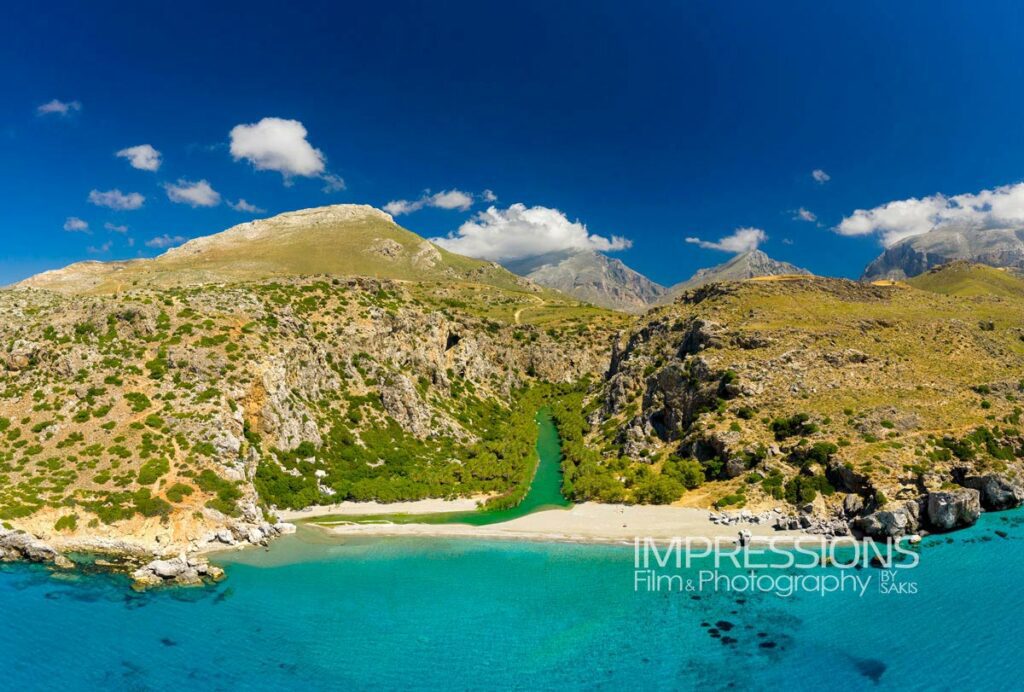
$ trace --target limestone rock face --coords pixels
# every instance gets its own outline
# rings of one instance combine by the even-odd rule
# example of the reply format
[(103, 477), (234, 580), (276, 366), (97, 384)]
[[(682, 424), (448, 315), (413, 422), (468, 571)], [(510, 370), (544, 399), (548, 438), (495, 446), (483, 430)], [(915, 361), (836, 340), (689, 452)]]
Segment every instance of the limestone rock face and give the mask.
[(998, 228), (988, 229), (957, 227), (947, 227), (905, 239), (891, 246), (865, 268), (862, 280), (869, 281), (884, 279), (903, 279), (921, 274), (932, 268), (958, 260), (967, 260), (996, 267), (1009, 267), (1024, 268), (1024, 229), (1014, 228)]
[(947, 531), (973, 525), (979, 517), (981, 512), (980, 492), (972, 488), (962, 488), (957, 490), (929, 492), (926, 499), (927, 517), (929, 524), (939, 530)]
[(1024, 503), (1024, 486), (1012, 481), (1005, 477), (995, 474), (989, 474), (982, 476), (969, 476), (963, 479), (961, 484), (966, 487), (976, 489), (980, 494), (980, 501), (983, 508), (989, 511), (996, 511), (1015, 508)]

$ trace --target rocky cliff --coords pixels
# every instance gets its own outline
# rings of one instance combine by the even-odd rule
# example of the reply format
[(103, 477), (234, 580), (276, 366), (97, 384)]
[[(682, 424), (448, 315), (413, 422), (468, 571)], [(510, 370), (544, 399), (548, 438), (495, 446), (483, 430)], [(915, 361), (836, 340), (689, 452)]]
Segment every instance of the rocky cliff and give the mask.
[(601, 452), (583, 463), (593, 497), (681, 498), (685, 504), (747, 507), (757, 511), (788, 504), (831, 532), (844, 531), (849, 520), (863, 518), (856, 526), (869, 535), (949, 529), (973, 523), (979, 507), (1016, 506), (1022, 489), (1021, 389), (1024, 385), (1024, 333), (1019, 322), (1020, 301), (997, 296), (966, 299), (898, 286), (880, 287), (839, 280), (797, 277), (779, 281), (712, 284), (684, 293), (674, 305), (653, 311), (615, 346), (607, 378), (591, 402), (587, 448)]

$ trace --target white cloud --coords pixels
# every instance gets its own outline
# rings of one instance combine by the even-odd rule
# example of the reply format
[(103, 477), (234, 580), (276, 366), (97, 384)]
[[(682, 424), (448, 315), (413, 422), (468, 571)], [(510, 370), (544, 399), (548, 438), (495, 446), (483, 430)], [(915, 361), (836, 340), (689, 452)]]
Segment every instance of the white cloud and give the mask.
[(57, 99), (54, 99), (37, 107), (37, 114), (41, 116), (49, 114), (56, 114), (62, 116), (66, 116), (70, 113), (80, 111), (82, 107), (81, 103), (77, 100), (68, 102), (64, 102)]
[(831, 176), (822, 169), (816, 169), (812, 171), (811, 176), (816, 183), (823, 184), (827, 182), (831, 179)]
[(248, 213), (264, 213), (266, 210), (248, 202), (243, 197), (234, 202), (227, 201), (227, 204), (230, 208), (236, 211)]
[[(466, 211), (474, 204), (474, 196), (470, 193), (455, 189), (442, 191), (432, 195), (428, 189), (418, 200), (393, 200), (384, 205), (383, 209), (394, 216), (412, 213), (426, 207), (432, 207), (444, 209)], [(482, 198), (488, 200), (486, 193)], [(493, 193), (490, 193), (494, 200)]]
[(805, 208), (801, 207), (793, 212), (794, 216), (793, 215), (794, 220), (799, 220), (809, 222), (817, 222), (817, 216), (812, 212)]
[(137, 169), (149, 171), (158, 171), (162, 162), (161, 157), (161, 153), (149, 144), (142, 144), (122, 149), (116, 152), (115, 156), (127, 159), (132, 167)]
[(498, 197), (493, 191), (489, 189), (485, 189), (480, 196), (483, 201), (487, 203), (492, 203), (497, 201)]
[(976, 192), (950, 196), (938, 194), (925, 197), (893, 201), (871, 209), (859, 209), (843, 219), (834, 230), (841, 235), (854, 236), (877, 234), (883, 246), (888, 247), (906, 238), (926, 233), (938, 227), (954, 225), (972, 229), (996, 228), (1024, 224), (1024, 182)]
[(145, 198), (142, 194), (135, 192), (124, 194), (118, 188), (103, 192), (94, 189), (89, 194), (88, 201), (94, 205), (106, 207), (117, 210), (133, 210), (138, 209), (144, 205)]
[(738, 254), (750, 251), (755, 249), (768, 238), (767, 234), (761, 229), (751, 227), (737, 228), (733, 234), (724, 237), (716, 242), (706, 241), (696, 237), (687, 237), (685, 241), (692, 244), (696, 244), (703, 248)]
[(321, 187), (323, 193), (331, 193), (341, 191), (346, 189), (346, 185), (344, 179), (341, 177), (330, 173), (326, 173), (320, 177), (324, 184), (322, 188)]
[(89, 226), (87, 222), (77, 217), (72, 216), (67, 218), (63, 226), (63, 230), (70, 232), (89, 232)]
[(94, 254), (104, 254), (110, 251), (113, 245), (112, 241), (105, 241), (102, 245), (98, 246), (91, 246), (87, 247), (87, 252)]
[(449, 210), (456, 209), (462, 211), (466, 211), (472, 206), (474, 201), (472, 195), (456, 189), (440, 192), (432, 196), (429, 201), (430, 206)]
[(165, 249), (180, 244), (186, 241), (184, 237), (179, 235), (171, 236), (167, 234), (163, 234), (163, 235), (155, 237), (145, 242), (146, 247)]
[(268, 170), (280, 172), (287, 183), (292, 176), (315, 177), (324, 173), (326, 161), (325, 155), (307, 141), (307, 130), (300, 121), (266, 116), (257, 123), (236, 125), (230, 132), (230, 152), (235, 160), (247, 160), (258, 170)]
[(418, 201), (412, 202), (405, 200), (392, 200), (383, 206), (383, 210), (394, 216), (398, 216), (412, 212), (422, 208), (423, 204)]
[(104, 224), (104, 228), (110, 231), (120, 233), (126, 233), (129, 229), (127, 225), (116, 225), (112, 223), (108, 222)]
[(446, 237), (432, 239), (435, 243), (453, 252), (474, 257), (496, 261), (510, 261), (563, 250), (584, 249), (603, 251), (614, 251), (630, 247), (631, 241), (618, 236), (606, 237), (590, 234), (586, 226), (578, 221), (572, 222), (559, 210), (540, 206), (527, 208), (524, 204), (516, 203), (503, 210), (493, 206), (477, 214)]
[(172, 202), (186, 204), (194, 207), (212, 207), (220, 204), (221, 196), (205, 179), (194, 182), (183, 179), (179, 179), (176, 184), (167, 183), (163, 184), (168, 197)]

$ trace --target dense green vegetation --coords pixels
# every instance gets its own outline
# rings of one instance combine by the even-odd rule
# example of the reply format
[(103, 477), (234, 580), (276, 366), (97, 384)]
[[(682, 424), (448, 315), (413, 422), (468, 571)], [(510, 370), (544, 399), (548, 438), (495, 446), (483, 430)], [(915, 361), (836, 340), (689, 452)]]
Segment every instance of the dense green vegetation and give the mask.
[[(270, 457), (259, 466), (254, 483), (263, 501), (282, 507), (297, 508), (319, 503), (347, 500), (388, 502), (481, 494), (494, 494), (485, 507), (494, 510), (517, 506), (526, 494), (536, 465), (536, 411), (554, 396), (555, 387), (539, 385), (513, 393), (513, 404), (507, 409), (493, 400), (482, 400), (465, 389), (452, 410), (453, 417), (479, 438), (475, 443), (461, 444), (449, 436), (423, 440), (412, 436), (386, 415), (378, 397), (346, 396), (346, 414), (329, 410), (330, 430), (319, 448), (308, 441), (289, 451), (269, 449)], [(250, 433), (250, 442), (260, 446), (259, 436)], [(373, 425), (361, 425), (366, 418), (382, 421)]]

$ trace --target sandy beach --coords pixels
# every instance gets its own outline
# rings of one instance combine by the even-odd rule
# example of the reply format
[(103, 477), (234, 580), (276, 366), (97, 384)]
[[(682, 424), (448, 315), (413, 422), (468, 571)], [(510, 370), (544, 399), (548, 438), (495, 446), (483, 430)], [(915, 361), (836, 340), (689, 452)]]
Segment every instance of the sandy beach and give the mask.
[[(707, 510), (667, 506), (616, 505), (593, 503), (583, 503), (568, 509), (544, 510), (502, 523), (480, 526), (457, 524), (330, 523), (317, 525), (337, 536), (451, 536), (552, 541), (630, 543), (638, 536), (660, 539), (691, 536), (705, 537), (710, 540), (735, 541), (742, 528), (759, 537), (785, 537), (808, 536), (801, 531), (778, 531), (766, 524), (721, 525), (713, 523)], [(412, 503), (385, 504), (369, 503), (344, 503), (335, 507), (374, 505), (373, 509), (358, 512), (344, 511), (309, 513), (292, 513), (293, 519), (307, 519), (328, 514), (380, 514), (407, 511), (400, 506), (433, 507), (422, 511), (441, 511), (452, 510), (451, 504), (437, 505), (446, 501), (432, 501)]]
[(298, 510), (281, 509), (276, 511), (276, 516), (281, 520), (291, 522), (332, 515), (345, 515), (410, 514), (424, 514), (472, 511), (478, 509), (478, 503), (487, 498), (485, 496), (470, 498), (462, 498), (453, 500), (437, 499), (390, 503), (348, 501), (329, 505), (317, 505)]

